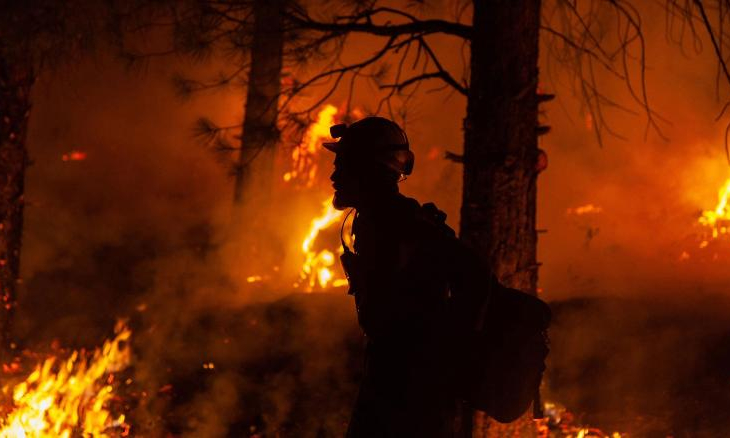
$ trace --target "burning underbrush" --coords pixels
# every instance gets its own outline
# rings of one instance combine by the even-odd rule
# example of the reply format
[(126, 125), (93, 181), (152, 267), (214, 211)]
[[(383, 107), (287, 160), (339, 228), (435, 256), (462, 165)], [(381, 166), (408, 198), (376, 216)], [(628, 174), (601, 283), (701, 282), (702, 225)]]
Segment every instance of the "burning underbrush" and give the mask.
[(31, 373), (25, 377), (23, 372), (24, 364), (30, 357), (19, 357), (3, 366), (4, 375), (2, 393), (3, 399), (0, 403), (0, 438), (69, 438), (79, 436), (129, 436), (129, 427), (123, 412), (125, 402), (116, 392), (124, 382), (115, 377), (131, 364), (131, 351), (129, 343), (131, 331), (121, 322), (115, 329), (116, 334), (114, 338), (105, 342), (103, 346), (92, 351), (77, 350), (48, 357), (36, 365)]
[[(62, 382), (47, 387), (59, 392), (39, 404), (50, 418), (55, 409), (65, 413), (62, 422), (77, 421), (71, 437), (89, 423), (103, 432), (96, 436), (122, 436), (129, 424), (129, 436), (212, 437), (309, 436), (340, 437), (345, 429), (361, 375), (363, 340), (355, 320), (350, 298), (340, 293), (299, 293), (276, 300), (233, 308), (207, 307), (188, 314), (165, 310), (154, 302), (136, 317), (134, 346), (128, 344), (129, 331), (122, 331), (95, 353), (58, 352), (51, 365), (39, 365), (37, 373), (11, 375), (16, 394), (41, 386), (43, 381)], [(730, 425), (730, 354), (730, 306), (725, 298), (698, 295), (690, 300), (658, 302), (644, 299), (575, 299), (552, 303), (554, 322), (551, 332), (552, 348), (544, 392), (547, 419), (535, 425), (548, 437), (720, 437)], [(90, 377), (77, 401), (62, 402), (64, 384), (81, 375)], [(21, 406), (7, 400), (4, 427), (15, 424)], [(135, 361), (122, 372), (130, 357), (130, 346)]]

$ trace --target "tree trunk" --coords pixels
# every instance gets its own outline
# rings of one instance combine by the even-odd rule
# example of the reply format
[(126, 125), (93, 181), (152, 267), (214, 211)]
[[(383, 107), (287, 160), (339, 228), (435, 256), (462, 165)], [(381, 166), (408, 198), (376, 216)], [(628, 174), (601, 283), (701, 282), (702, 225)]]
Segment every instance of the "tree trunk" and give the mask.
[(243, 201), (245, 192), (253, 185), (270, 185), (276, 146), (280, 138), (277, 124), (280, 89), (284, 37), (282, 20), (283, 0), (254, 0), (253, 12), (255, 22), (251, 53), (251, 62), (243, 127), (241, 138), (241, 148), (235, 170), (234, 203), (239, 204)]
[(16, 288), (19, 280), (20, 258), (23, 218), (24, 175), (27, 162), (26, 139), (28, 118), (31, 106), (30, 101), (30, 93), (34, 78), (32, 70), (0, 57), (0, 306), (0, 347), (7, 349), (11, 346), (12, 319), (16, 304)]
[[(537, 274), (536, 249), (536, 184), (539, 151), (537, 145), (538, 105), (537, 94), (538, 66), (538, 35), (541, 0), (491, 0), (487, 1), (474, 1), (474, 29), (471, 51), (470, 85), (465, 122), (463, 192), (460, 229), (462, 239), (470, 246), (478, 251), (503, 284), (532, 294), (536, 293)], [(476, 413), (473, 418), (472, 437), (498, 436), (504, 434), (493, 421), (487, 421), (482, 413)]]

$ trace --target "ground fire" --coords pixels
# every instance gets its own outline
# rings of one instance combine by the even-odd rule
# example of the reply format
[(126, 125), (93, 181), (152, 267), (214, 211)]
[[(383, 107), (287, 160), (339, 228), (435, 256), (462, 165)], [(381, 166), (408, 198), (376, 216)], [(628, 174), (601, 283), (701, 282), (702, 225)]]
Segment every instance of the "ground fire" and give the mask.
[(728, 179), (719, 191), (718, 198), (718, 202), (714, 210), (708, 210), (704, 211), (698, 221), (704, 228), (706, 232), (703, 240), (700, 244), (701, 247), (707, 246), (707, 241), (711, 239), (716, 239), (726, 236), (730, 231), (730, 210), (728, 204), (730, 200), (730, 179)]
[[(309, 292), (316, 290), (326, 290), (331, 287), (338, 287), (346, 285), (347, 281), (339, 272), (337, 257), (341, 252), (339, 240), (331, 239), (324, 243), (318, 238), (323, 231), (337, 228), (343, 216), (343, 212), (337, 210), (332, 206), (331, 195), (326, 194), (329, 190), (329, 174), (321, 169), (329, 169), (331, 157), (322, 154), (324, 141), (331, 140), (329, 128), (338, 121), (338, 108), (331, 104), (326, 104), (319, 110), (315, 121), (308, 126), (300, 142), (291, 152), (289, 169), (283, 176), (283, 180), (290, 186), (317, 198), (326, 197), (320, 214), (311, 220), (310, 226), (301, 244), (301, 252), (304, 258), (298, 279), (293, 286)], [(247, 281), (252, 282), (261, 281), (261, 276), (249, 276)]]
[(301, 248), (306, 258), (300, 276), (300, 282), (295, 284), (295, 288), (302, 284), (306, 291), (311, 291), (317, 288), (323, 290), (329, 287), (339, 287), (347, 284), (347, 280), (337, 275), (338, 270), (335, 266), (337, 259), (336, 254), (341, 253), (341, 248), (334, 250), (327, 248), (316, 249), (315, 242), (320, 232), (337, 224), (342, 220), (343, 212), (335, 209), (332, 205), (331, 199), (327, 198), (323, 204), (323, 213), (318, 217), (313, 219), (308, 233), (302, 244)]
[[(331, 139), (329, 129), (337, 121), (338, 107), (327, 103), (317, 114), (316, 120), (307, 127), (299, 144), (293, 148), (287, 165), (290, 169), (283, 174), (284, 188), (292, 188), (312, 199), (312, 203), (322, 204), (321, 212), (310, 221), (310, 225), (300, 244), (302, 263), (298, 273), (298, 277), (293, 286), (306, 292), (321, 291), (346, 285), (347, 281), (340, 273), (337, 257), (342, 251), (338, 239), (321, 239), (321, 233), (337, 230), (344, 213), (335, 209), (332, 205), (331, 195), (326, 194), (329, 190), (329, 173), (321, 171), (330, 167), (331, 157), (322, 154), (322, 143)], [(254, 274), (246, 277), (247, 283), (256, 283), (268, 280), (269, 276)], [(321, 198), (326, 198), (322, 203)]]
[(24, 381), (2, 389), (5, 400), (2, 409), (3, 414), (0, 420), (0, 438), (68, 438), (78, 436), (99, 437), (128, 436), (129, 426), (125, 421), (125, 415), (114, 411), (110, 406), (115, 398), (115, 390), (121, 382), (115, 381), (115, 374), (130, 365), (131, 357), (130, 342), (131, 332), (122, 322), (117, 324), (115, 337), (93, 352), (73, 351), (67, 358), (51, 357), (38, 364)]

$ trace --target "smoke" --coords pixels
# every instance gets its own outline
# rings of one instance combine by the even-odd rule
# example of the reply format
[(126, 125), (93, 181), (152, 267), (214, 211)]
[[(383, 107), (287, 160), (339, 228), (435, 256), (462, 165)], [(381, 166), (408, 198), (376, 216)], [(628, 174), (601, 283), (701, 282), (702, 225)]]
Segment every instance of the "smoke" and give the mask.
[[(241, 216), (231, 208), (232, 186), (227, 170), (191, 136), (195, 120), (203, 114), (224, 126), (241, 122), (244, 92), (236, 87), (182, 101), (175, 96), (170, 78), (179, 71), (203, 76), (219, 67), (192, 65), (178, 59), (152, 60), (144, 71), (129, 73), (111, 59), (88, 60), (44, 78), (35, 89), (29, 141), (32, 166), (28, 169), (21, 291), (16, 334), (25, 346), (39, 348), (55, 339), (74, 347), (97, 345), (110, 331), (117, 317), (129, 318), (134, 331), (134, 422), (148, 437), (171, 431), (187, 436), (240, 436), (266, 430), (340, 436), (348, 417), (360, 371), (360, 341), (349, 296), (333, 295), (289, 296), (299, 267), (301, 238), (329, 192), (325, 179), (320, 191), (285, 197), (276, 193), (265, 202), (245, 204)], [(656, 400), (655, 411), (669, 412), (670, 397), (660, 393), (661, 382), (686, 383), (703, 371), (686, 362), (713, 349), (726, 320), (706, 310), (718, 308), (701, 299), (691, 313), (683, 304), (688, 296), (715, 293), (726, 296), (727, 266), (698, 251), (696, 220), (702, 210), (714, 208), (718, 189), (730, 173), (722, 155), (724, 125), (712, 121), (722, 105), (714, 96), (714, 60), (710, 51), (680, 56), (680, 49), (665, 41), (663, 23), (644, 21), (648, 55), (647, 86), (653, 108), (673, 123), (660, 125), (669, 142), (652, 132), (644, 139), (645, 118), (610, 111), (610, 120), (627, 141), (610, 138), (599, 148), (579, 103), (565, 86), (565, 71), (557, 70), (551, 82), (544, 59), (540, 88), (558, 95), (556, 102), (544, 104), (545, 120), (554, 130), (540, 141), (551, 162), (539, 181), (538, 226), (548, 231), (540, 236), (541, 286), (548, 301), (587, 296), (642, 297), (635, 300), (557, 308), (550, 388), (557, 399), (589, 412), (610, 412), (614, 420), (624, 400), (603, 395), (648, 385), (654, 368), (646, 366), (661, 357), (661, 373), (640, 400)], [(417, 158), (414, 174), (400, 187), (422, 202), (434, 201), (449, 214), (448, 223), (458, 228), (461, 186), (461, 165), (442, 159), (446, 151), (460, 153), (465, 102), (458, 94), (421, 93), (409, 104), (404, 123)], [(378, 105), (372, 84), (361, 84), (353, 97), (357, 107), (367, 114)], [(625, 86), (605, 78), (602, 92), (627, 99)], [(590, 203), (601, 212), (577, 216), (567, 211)], [(459, 50), (449, 50), (443, 65), (460, 66)], [(372, 41), (364, 37), (346, 57), (372, 48)], [(266, 284), (246, 282), (252, 274), (272, 277)], [(597, 396), (589, 384), (596, 378), (607, 383)], [(436, 50), (455, 46), (446, 38), (432, 42)], [(85, 153), (84, 160), (63, 160), (73, 150)], [(335, 106), (347, 101), (346, 91), (331, 96)], [(690, 260), (679, 261), (683, 251), (691, 252)], [(628, 403), (626, 409), (642, 410), (641, 405)]]
[[(716, 93), (716, 62), (708, 40), (702, 34), (700, 40), (668, 38), (664, 20), (643, 19), (642, 27), (646, 44), (646, 85), (651, 108), (667, 122), (659, 121), (661, 135), (649, 127), (641, 107), (632, 103), (625, 84), (606, 74), (598, 74), (600, 92), (637, 112), (633, 115), (608, 107), (606, 114), (612, 129), (624, 138), (614, 137), (604, 130), (604, 145), (600, 148), (584, 105), (566, 85), (570, 73), (542, 58), (541, 88), (559, 97), (546, 105), (545, 122), (554, 129), (540, 141), (549, 158), (549, 165), (538, 181), (538, 225), (547, 231), (539, 237), (540, 285), (553, 307), (552, 348), (547, 377), (546, 398), (563, 404), (578, 415), (576, 422), (640, 436), (717, 436), (723, 434), (730, 422), (726, 414), (730, 402), (727, 398), (727, 345), (730, 323), (727, 317), (730, 241), (714, 242), (700, 249), (704, 237), (697, 221), (703, 210), (713, 210), (718, 203), (718, 191), (730, 175), (724, 149), (725, 119), (714, 121), (724, 102)], [(660, 4), (635, 2), (643, 18), (665, 16)], [(637, 84), (641, 73), (635, 64), (629, 71)], [(591, 212), (576, 214), (577, 207), (593, 205)], [(720, 96), (726, 95), (727, 85), (720, 85)]]
[[(68, 347), (93, 347), (109, 335), (117, 317), (131, 320), (135, 357), (131, 383), (124, 388), (134, 405), (130, 415), (138, 433), (152, 437), (175, 431), (184, 436), (240, 436), (258, 431), (309, 430), (340, 436), (349, 415), (360, 365), (360, 340), (350, 299), (344, 295), (303, 298), (294, 302), (278, 300), (292, 292), (300, 262), (298, 248), (312, 217), (320, 211), (322, 199), (300, 199), (287, 205), (247, 203), (242, 211), (260, 210), (260, 215), (241, 214), (232, 208), (232, 181), (215, 157), (192, 137), (195, 119), (207, 115), (222, 125), (240, 122), (244, 91), (235, 88), (182, 103), (175, 95), (170, 79), (178, 69), (205, 76), (207, 69), (180, 61), (151, 62), (145, 72), (128, 72), (111, 59), (87, 61), (44, 78), (35, 89), (29, 148), (33, 164), (28, 171), (21, 289), (15, 332), (21, 346), (44, 352), (54, 339)], [(272, 274), (274, 264), (290, 270), (264, 286), (245, 282), (251, 274)], [(259, 216), (258, 223), (246, 219)]]
[[(547, 297), (554, 299), (581, 295), (621, 295), (682, 293), (686, 285), (699, 285), (725, 293), (717, 287), (727, 281), (726, 259), (721, 253), (718, 261), (712, 262), (712, 251), (697, 251), (700, 242), (697, 220), (703, 210), (714, 210), (718, 200), (717, 193), (730, 174), (724, 151), (725, 121), (714, 121), (724, 102), (716, 94), (716, 61), (707, 39), (693, 41), (687, 34), (682, 44), (674, 43), (664, 20), (643, 20), (642, 26), (646, 47), (646, 84), (649, 101), (661, 132), (649, 127), (642, 107), (632, 102), (625, 83), (608, 74), (598, 74), (600, 92), (637, 113), (627, 114), (608, 105), (604, 107), (610, 128), (624, 139), (618, 138), (603, 129), (604, 146), (599, 147), (585, 106), (566, 84), (570, 83), (570, 71), (544, 56), (541, 87), (558, 95), (556, 101), (546, 104), (545, 122), (553, 126), (551, 134), (543, 138), (541, 147), (547, 151), (551, 163), (539, 180), (538, 224), (548, 232), (540, 235), (539, 258), (544, 264), (540, 281)], [(640, 10), (643, 17), (664, 16), (662, 5), (641, 3)], [(600, 207), (600, 212), (578, 216), (568, 210), (589, 204)], [(636, 63), (628, 70), (636, 90), (641, 82), (640, 69)], [(727, 91), (725, 85), (720, 85), (720, 96)], [(683, 259), (683, 251), (692, 257)], [(636, 46), (630, 54), (638, 55)]]
[(730, 423), (727, 411), (730, 400), (728, 383), (730, 358), (727, 353), (730, 343), (730, 320), (727, 313), (729, 302), (726, 296), (698, 294), (694, 296), (660, 302), (644, 298), (617, 298), (571, 299), (553, 304), (554, 322), (551, 331), (551, 350), (544, 396), (549, 400), (561, 403), (576, 415), (576, 423), (597, 426), (606, 432), (619, 431), (635, 436), (722, 436)]

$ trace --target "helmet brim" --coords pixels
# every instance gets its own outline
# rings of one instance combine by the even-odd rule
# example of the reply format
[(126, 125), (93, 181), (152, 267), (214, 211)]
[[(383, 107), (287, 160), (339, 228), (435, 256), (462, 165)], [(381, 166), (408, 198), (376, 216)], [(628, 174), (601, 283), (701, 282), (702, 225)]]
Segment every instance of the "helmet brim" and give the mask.
[(322, 144), (324, 148), (332, 152), (336, 153), (340, 151), (341, 147), (341, 145), (337, 142), (323, 142)]

